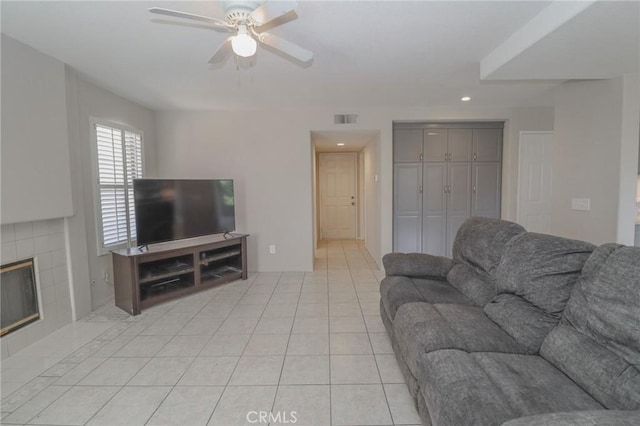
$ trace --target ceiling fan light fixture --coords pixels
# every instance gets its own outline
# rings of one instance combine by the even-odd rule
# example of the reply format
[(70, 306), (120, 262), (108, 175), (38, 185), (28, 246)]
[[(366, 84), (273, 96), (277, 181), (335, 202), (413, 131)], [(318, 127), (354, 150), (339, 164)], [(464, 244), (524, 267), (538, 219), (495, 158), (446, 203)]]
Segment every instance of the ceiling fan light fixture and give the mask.
[(232, 38), (231, 43), (233, 52), (237, 55), (243, 57), (249, 57), (253, 56), (256, 52), (257, 47), (257, 43), (255, 39), (248, 34), (246, 25), (240, 25), (238, 28), (238, 34)]

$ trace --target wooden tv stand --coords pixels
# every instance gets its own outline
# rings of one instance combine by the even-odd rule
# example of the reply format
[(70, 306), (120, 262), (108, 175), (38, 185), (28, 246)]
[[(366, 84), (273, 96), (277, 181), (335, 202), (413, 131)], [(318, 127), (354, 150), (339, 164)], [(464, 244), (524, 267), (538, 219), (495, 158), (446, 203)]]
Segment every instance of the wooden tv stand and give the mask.
[(238, 279), (247, 280), (247, 234), (228, 234), (226, 238), (221, 235), (213, 235), (152, 245), (147, 249), (132, 248), (113, 251), (114, 282), (115, 290), (115, 305), (133, 315), (139, 315), (141, 310), (165, 301), (176, 298)]

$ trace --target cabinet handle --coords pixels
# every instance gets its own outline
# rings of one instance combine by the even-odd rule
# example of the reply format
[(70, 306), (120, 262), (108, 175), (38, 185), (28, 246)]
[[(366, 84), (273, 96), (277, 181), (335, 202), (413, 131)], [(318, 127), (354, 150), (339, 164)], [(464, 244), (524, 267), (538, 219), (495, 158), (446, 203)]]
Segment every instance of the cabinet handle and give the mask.
[(473, 185), (473, 192), (476, 193), (477, 187), (476, 189), (476, 185)]
[(477, 159), (477, 153), (474, 153), (473, 158), (474, 161), (478, 160)]
[(449, 159), (449, 154), (447, 153), (445, 153), (445, 161), (448, 161)]
[(423, 160), (423, 156), (422, 152), (419, 156), (419, 160), (422, 161)]
[(419, 193), (423, 193), (423, 187), (421, 186), (419, 186)]

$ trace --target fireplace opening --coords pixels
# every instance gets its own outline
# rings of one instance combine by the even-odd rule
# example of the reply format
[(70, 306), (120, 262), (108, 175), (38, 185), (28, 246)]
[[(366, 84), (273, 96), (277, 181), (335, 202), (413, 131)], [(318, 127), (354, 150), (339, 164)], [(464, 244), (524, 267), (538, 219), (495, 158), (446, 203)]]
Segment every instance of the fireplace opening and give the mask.
[(1, 328), (0, 336), (3, 336), (29, 324), (38, 320), (40, 316), (36, 282), (35, 278), (34, 259), (29, 259), (4, 265), (0, 269)]

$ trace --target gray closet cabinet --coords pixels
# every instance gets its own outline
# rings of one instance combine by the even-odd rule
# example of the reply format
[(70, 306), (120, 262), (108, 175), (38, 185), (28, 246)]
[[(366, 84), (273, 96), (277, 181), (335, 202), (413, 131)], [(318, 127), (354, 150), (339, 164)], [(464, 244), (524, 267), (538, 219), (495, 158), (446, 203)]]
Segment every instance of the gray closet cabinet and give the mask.
[[(422, 161), (423, 145), (423, 131), (419, 129), (398, 129), (393, 131), (393, 141), (394, 139), (393, 151), (394, 163), (414, 163)], [(394, 141), (400, 141), (397, 143)]]
[(502, 164), (499, 162), (474, 162), (472, 172), (472, 206), (471, 215), (494, 218), (500, 218), (501, 210), (501, 172)]
[(454, 239), (461, 224), (471, 216), (500, 217), (501, 191), (502, 123), (446, 123), (440, 124), (424, 124), (395, 125), (393, 146), (394, 158), (394, 239), (394, 252), (421, 252), (442, 256), (451, 256)]
[(424, 144), (424, 161), (429, 162), (454, 161), (471, 161), (472, 157), (472, 133), (471, 129), (429, 129), (423, 132)]
[(405, 252), (422, 252), (422, 240), (421, 236), (422, 218), (422, 163), (398, 163), (394, 165), (394, 229), (393, 234), (395, 250)]

